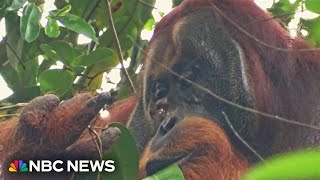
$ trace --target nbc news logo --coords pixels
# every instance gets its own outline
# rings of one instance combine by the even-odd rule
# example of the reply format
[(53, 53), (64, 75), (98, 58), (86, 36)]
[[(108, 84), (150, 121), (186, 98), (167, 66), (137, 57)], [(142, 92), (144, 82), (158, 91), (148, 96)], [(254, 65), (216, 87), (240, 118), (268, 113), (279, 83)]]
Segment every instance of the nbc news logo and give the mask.
[(14, 160), (11, 164), (10, 163), (9, 172), (14, 172), (12, 173), (21, 172), (28, 172), (28, 168), (26, 164), (27, 163), (25, 163), (21, 160)]
[(24, 162), (21, 160), (15, 160), (10, 164), (9, 168), (9, 172), (13, 173), (22, 172), (64, 172), (62, 171), (69, 172), (113, 172), (115, 171), (115, 167), (114, 163), (116, 163), (112, 160), (100, 160), (102, 161), (94, 160), (75, 160), (73, 161), (69, 160), (65, 161), (59, 160), (52, 161), (48, 160), (39, 160), (33, 161), (31, 160), (28, 162), (29, 166)]

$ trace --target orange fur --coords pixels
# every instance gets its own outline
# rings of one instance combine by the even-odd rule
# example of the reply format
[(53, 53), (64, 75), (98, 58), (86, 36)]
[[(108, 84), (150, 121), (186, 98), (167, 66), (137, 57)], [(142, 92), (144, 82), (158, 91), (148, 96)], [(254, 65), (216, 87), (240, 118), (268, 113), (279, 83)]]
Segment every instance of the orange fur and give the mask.
[[(110, 107), (109, 117), (102, 119), (97, 115), (99, 110), (95, 105), (89, 103), (98, 101), (101, 104), (97, 107), (102, 107), (101, 100), (97, 99), (93, 100), (93, 94), (89, 93), (80, 93), (71, 99), (61, 103), (57, 97), (50, 95), (39, 97), (31, 101), (22, 111), (19, 119), (13, 119), (0, 123), (1, 130), (0, 135), (0, 178), (9, 179), (21, 179), (22, 177), (6, 173), (8, 166), (13, 159), (21, 159), (25, 160), (32, 159), (46, 159), (60, 157), (61, 153), (65, 153), (68, 158), (72, 159), (77, 158), (77, 159), (86, 158), (90, 159), (98, 157), (97, 147), (87, 129), (88, 125), (95, 119), (97, 123), (95, 126), (106, 128), (110, 122), (116, 122), (125, 123), (129, 120), (130, 114), (134, 108), (137, 100), (134, 95), (122, 101), (116, 103)], [(29, 178), (33, 179), (36, 177), (32, 176), (24, 176), (25, 180)], [(59, 179), (68, 177), (69, 176), (60, 175)], [(101, 129), (97, 128), (96, 131), (101, 134)], [(38, 179), (43, 179), (43, 176), (37, 176)]]
[(192, 179), (206, 179), (210, 180), (233, 179), (239, 179), (240, 175), (248, 168), (248, 162), (243, 156), (234, 149), (223, 129), (222, 129), (215, 123), (210, 120), (197, 117), (189, 117), (184, 119), (181, 123), (177, 125), (175, 129), (170, 136), (174, 137), (171, 141), (166, 143), (160, 150), (153, 152), (149, 144), (144, 152), (140, 161), (140, 177), (145, 176), (146, 163), (151, 160), (158, 159), (164, 159), (177, 156), (181, 152), (191, 153), (188, 158), (178, 161), (178, 164), (183, 171), (184, 175), (187, 180)]

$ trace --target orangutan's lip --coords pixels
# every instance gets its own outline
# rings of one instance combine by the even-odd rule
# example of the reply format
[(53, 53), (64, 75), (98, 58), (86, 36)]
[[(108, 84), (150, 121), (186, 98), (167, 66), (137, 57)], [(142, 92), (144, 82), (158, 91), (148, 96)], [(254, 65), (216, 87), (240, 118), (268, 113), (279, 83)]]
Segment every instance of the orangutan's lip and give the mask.
[(146, 165), (146, 172), (147, 176), (153, 175), (155, 173), (165, 168), (174, 163), (181, 164), (187, 161), (187, 159), (189, 159), (192, 153), (188, 153), (190, 154), (182, 154), (178, 156), (168, 159), (154, 159), (149, 161)]

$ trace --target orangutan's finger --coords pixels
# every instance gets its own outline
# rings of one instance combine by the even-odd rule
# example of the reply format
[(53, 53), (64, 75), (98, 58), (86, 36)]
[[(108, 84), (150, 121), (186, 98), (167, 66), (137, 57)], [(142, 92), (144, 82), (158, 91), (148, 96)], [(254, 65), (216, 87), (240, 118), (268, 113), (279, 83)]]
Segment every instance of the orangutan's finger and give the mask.
[(101, 93), (94, 97), (89, 94), (80, 94), (69, 100), (63, 103), (57, 108), (54, 111), (53, 116), (47, 121), (48, 125), (46, 127), (44, 131), (46, 135), (47, 143), (51, 148), (55, 148), (57, 150), (63, 150), (76, 141), (88, 126), (93, 119), (97, 116), (99, 112), (105, 105), (109, 101), (110, 95), (109, 93)]
[[(108, 129), (102, 131), (99, 135), (100, 140), (99, 141), (95, 135), (96, 134), (91, 133), (90, 135), (89, 131), (84, 137), (80, 139), (70, 146), (64, 151), (63, 156), (64, 157), (68, 159), (100, 159), (100, 153), (109, 150), (113, 143), (115, 143), (119, 138), (121, 133), (120, 129), (119, 129), (115, 127), (110, 127), (112, 128), (106, 128)], [(101, 142), (102, 144), (102, 150), (98, 150), (101, 148), (99, 143)]]
[(50, 95), (41, 96), (36, 98), (29, 102), (29, 104), (22, 109), (17, 126), (17, 131), (16, 129), (15, 137), (16, 141), (20, 141), (21, 139), (25, 139), (29, 141), (34, 141), (35, 139), (39, 139), (41, 136), (41, 132), (40, 128), (43, 121), (46, 117), (50, 116), (50, 112), (51, 112), (59, 105), (60, 101), (58, 97), (54, 95), (50, 94)]

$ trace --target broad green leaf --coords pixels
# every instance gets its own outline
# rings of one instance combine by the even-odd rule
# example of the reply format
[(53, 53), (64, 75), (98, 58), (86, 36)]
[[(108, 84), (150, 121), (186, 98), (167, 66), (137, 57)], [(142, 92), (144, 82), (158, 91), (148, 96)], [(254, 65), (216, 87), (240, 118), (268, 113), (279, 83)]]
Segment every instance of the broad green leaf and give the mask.
[(259, 180), (282, 179), (320, 179), (320, 149), (314, 149), (312, 150), (308, 150), (280, 155), (272, 158), (266, 161), (262, 164), (258, 165), (254, 167), (244, 176), (243, 180)]
[(7, 7), (6, 10), (7, 11), (15, 11), (19, 9), (25, 4), (27, 0), (13, 0), (11, 6)]
[(67, 70), (61, 69), (49, 69), (40, 74), (39, 79), (40, 84), (40, 88), (43, 93), (53, 93), (59, 96), (63, 96), (72, 86), (75, 79), (75, 77), (73, 73)]
[(59, 36), (60, 32), (58, 24), (59, 23), (55, 22), (57, 21), (49, 17), (47, 17), (48, 21), (46, 26), (45, 29), (45, 33), (48, 37), (52, 37), (55, 38)]
[(104, 60), (89, 66), (87, 66), (86, 71), (85, 73), (87, 77), (94, 77), (93, 79), (91, 78), (80, 79), (79, 84), (80, 84), (87, 89), (91, 91), (95, 90), (100, 88), (102, 83), (103, 78), (103, 74), (104, 72), (108, 72), (114, 67), (118, 64), (119, 64), (119, 60), (117, 55), (115, 54), (111, 56), (109, 56)]
[(320, 1), (318, 0), (305, 0), (305, 3), (304, 1), (307, 10), (320, 14)]
[[(133, 137), (129, 131), (125, 126), (118, 123), (113, 123), (108, 126), (113, 127), (119, 128), (121, 132), (120, 136), (117, 142), (113, 143), (110, 149), (103, 153), (102, 159), (107, 160), (111, 160), (115, 161), (115, 172), (101, 172), (100, 175), (101, 179), (120, 180), (136, 180), (138, 175), (138, 153), (137, 149), (136, 144)], [(77, 174), (75, 178), (77, 180), (90, 180), (97, 179), (97, 173), (83, 173), (81, 174)]]
[(68, 43), (64, 41), (55, 41), (55, 42), (48, 44), (42, 44), (40, 47), (43, 52), (50, 58), (53, 60), (57, 61), (58, 60), (64, 63), (65, 65), (70, 66), (74, 59), (74, 54), (72, 46)]
[(78, 57), (74, 62), (72, 65), (75, 66), (87, 66), (95, 64), (102, 62), (105, 62), (106, 64), (110, 64), (111, 66), (116, 64), (119, 62), (115, 62), (113, 61), (117, 61), (116, 55), (113, 50), (106, 48), (99, 48), (87, 55), (83, 55)]
[(175, 180), (184, 180), (184, 178), (183, 174), (181, 170), (177, 164), (173, 164), (151, 176), (145, 178), (142, 180), (168, 180), (166, 179)]
[(86, 22), (85, 21), (85, 20), (78, 16), (71, 14), (68, 13), (63, 16), (60, 16), (56, 18), (67, 28), (80, 34), (82, 34), (93, 40), (94, 42), (98, 43), (98, 40), (95, 34), (94, 30), (91, 25)]
[(94, 91), (100, 88), (102, 84), (103, 78), (103, 72), (96, 72), (98, 73), (93, 76), (87, 76), (90, 77), (95, 77), (92, 79), (87, 79), (86, 89), (88, 89), (90, 91)]
[(66, 6), (61, 9), (54, 10), (49, 13), (51, 17), (52, 16), (54, 18), (58, 17), (59, 16), (63, 16), (70, 12), (71, 8), (72, 9), (71, 5), (68, 5)]
[(40, 48), (45, 55), (52, 60), (56, 61), (59, 60), (59, 56), (55, 50), (50, 46), (47, 44), (42, 44), (41, 43)]
[(123, 125), (117, 123), (113, 123), (108, 126), (111, 127), (116, 127), (120, 129), (121, 133), (121, 134), (118, 141), (114, 143), (108, 151), (103, 153), (103, 159), (111, 159), (115, 161), (115, 166), (116, 168), (114, 172), (110, 173), (103, 173), (101, 174), (104, 179), (128, 180), (136, 180), (138, 175), (138, 162), (139, 160), (138, 153), (135, 141), (133, 137), (127, 128)]
[(303, 19), (301, 20), (302, 28), (308, 31), (308, 35), (307, 35), (306, 39), (314, 45), (316, 46), (320, 46), (320, 32), (319, 34), (320, 28), (320, 17), (318, 17), (313, 19), (307, 20)]
[(49, 69), (51, 66), (56, 64), (56, 61), (55, 61), (51, 59), (46, 56), (44, 56), (44, 59), (42, 63), (40, 64), (39, 68), (38, 72), (39, 70), (39, 74), (40, 74), (45, 71)]
[(38, 7), (33, 3), (29, 3), (23, 13), (23, 15), (20, 22), (20, 31), (21, 35), (27, 42), (31, 42), (35, 40), (38, 36), (40, 31), (40, 26), (39, 22), (41, 18), (41, 14), (42, 15)]

